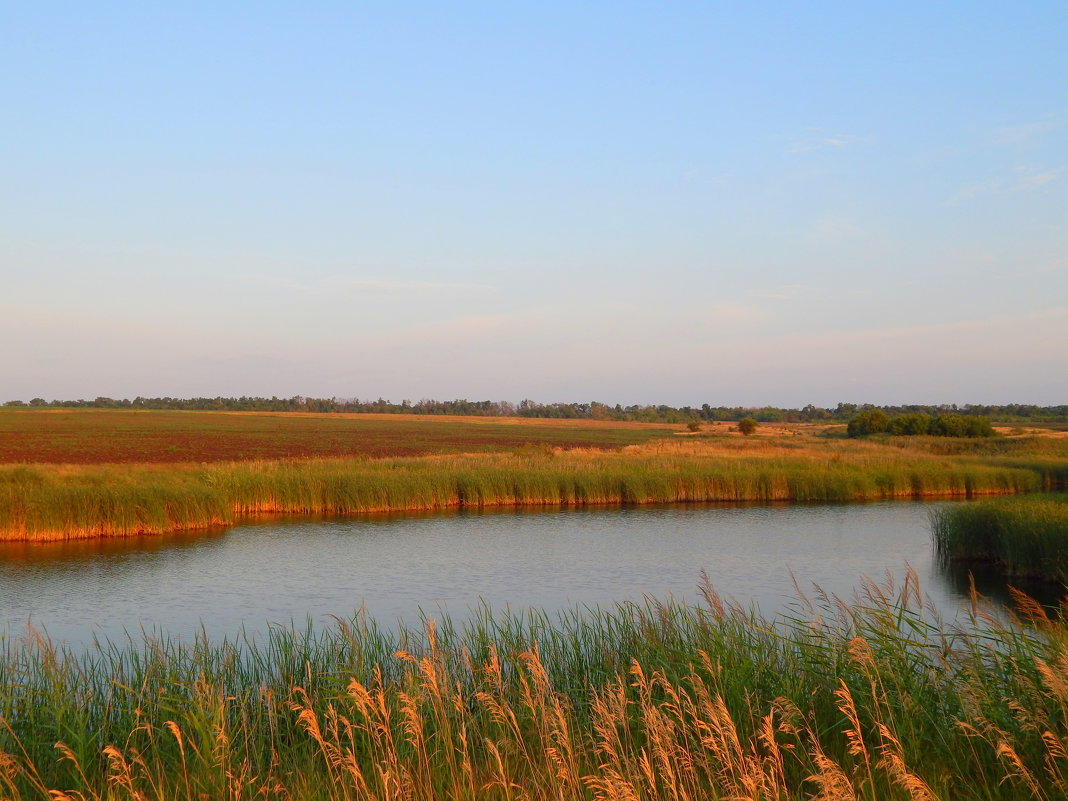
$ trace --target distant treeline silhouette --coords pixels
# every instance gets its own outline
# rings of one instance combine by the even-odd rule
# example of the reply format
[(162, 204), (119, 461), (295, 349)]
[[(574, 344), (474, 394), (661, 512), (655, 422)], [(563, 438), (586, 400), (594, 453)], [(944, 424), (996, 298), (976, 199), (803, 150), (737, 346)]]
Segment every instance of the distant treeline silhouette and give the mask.
[(289, 397), (243, 397), (184, 398), (173, 397), (121, 399), (98, 397), (92, 400), (13, 400), (3, 404), (8, 407), (28, 407), (229, 411), (308, 412), (321, 413), (390, 413), (497, 417), (508, 416), (543, 418), (679, 423), (694, 421), (736, 421), (749, 417), (763, 423), (790, 422), (849, 421), (861, 411), (878, 409), (890, 417), (907, 414), (983, 416), (995, 421), (1061, 423), (1068, 422), (1068, 405), (1044, 406), (1029, 404), (988, 405), (968, 404), (877, 406), (870, 404), (839, 403), (831, 409), (808, 404), (802, 408), (712, 406), (706, 403), (699, 407), (658, 405), (611, 405), (594, 401), (585, 403), (540, 403), (527, 399), (519, 402), (459, 399), (448, 401), (426, 399), (396, 403), (383, 399)]

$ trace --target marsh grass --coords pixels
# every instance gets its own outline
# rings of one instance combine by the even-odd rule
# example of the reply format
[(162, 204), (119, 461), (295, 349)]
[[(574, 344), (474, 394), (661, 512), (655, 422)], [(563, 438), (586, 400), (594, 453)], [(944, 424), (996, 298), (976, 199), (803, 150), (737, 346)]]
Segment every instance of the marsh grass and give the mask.
[(868, 582), (853, 601), (799, 595), (793, 612), (774, 621), (723, 599), (705, 583), (701, 607), (647, 602), (550, 616), (537, 611), (503, 614), (477, 608), (466, 623), (427, 620), (423, 628), (384, 632), (360, 614), (324, 632), (273, 627), (265, 638), (218, 642), (141, 638), (74, 651), (37, 637), (5, 642), (0, 666), (0, 797), (15, 799), (645, 799), (1055, 799), (1068, 794), (1068, 659), (1064, 624), (1024, 601), (1029, 620), (987, 613), (977, 599), (970, 615), (950, 626), (926, 606), (913, 573), (900, 588)]
[(936, 510), (932, 515), (932, 527), (937, 551), (943, 559), (955, 561), (977, 561), (997, 564), (1010, 576), (1037, 578), (1068, 585), (1068, 494), (1053, 494), (1031, 497), (993, 500)]
[(1043, 475), (1024, 466), (984, 463), (980, 458), (905, 454), (894, 448), (847, 444), (800, 448), (788, 443), (688, 443), (668, 442), (611, 452), (520, 448), (514, 453), (369, 460), (297, 460), (199, 465), (137, 466), (0, 466), (0, 538), (15, 540), (52, 540), (161, 533), (226, 524), (245, 516), (265, 514), (342, 514), (496, 506), (567, 506), (707, 502), (823, 502), (1027, 492), (1043, 488)]

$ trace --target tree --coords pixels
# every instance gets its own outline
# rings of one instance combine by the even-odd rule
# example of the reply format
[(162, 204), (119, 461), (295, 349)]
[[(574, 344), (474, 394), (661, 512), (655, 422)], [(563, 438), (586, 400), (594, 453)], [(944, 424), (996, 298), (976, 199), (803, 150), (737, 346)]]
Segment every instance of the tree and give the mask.
[(758, 426), (757, 421), (751, 417), (745, 417), (738, 421), (737, 426), (738, 429), (743, 435), (748, 436), (755, 432)]

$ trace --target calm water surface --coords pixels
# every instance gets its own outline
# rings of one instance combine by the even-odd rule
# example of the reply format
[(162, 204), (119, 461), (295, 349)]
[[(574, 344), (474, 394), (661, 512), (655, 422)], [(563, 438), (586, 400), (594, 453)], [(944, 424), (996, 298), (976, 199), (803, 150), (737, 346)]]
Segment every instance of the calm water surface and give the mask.
[(921, 575), (921, 588), (950, 614), (968, 591), (966, 574), (941, 572), (933, 557), (928, 521), (934, 503), (895, 502), (836, 506), (634, 508), (573, 511), (497, 511), (329, 520), (256, 522), (216, 533), (121, 542), (3, 547), (0, 551), (0, 632), (13, 639), (26, 636), (28, 622), (57, 640), (84, 643), (94, 636), (116, 640), (143, 630), (190, 638), (202, 628), (214, 638), (264, 631), (268, 623), (330, 625), (332, 615), (350, 618), (361, 605), (383, 626), (418, 622), (420, 610), (462, 616), (482, 599), (496, 608), (534, 606), (550, 610), (654, 597), (696, 600), (700, 570), (705, 569), (718, 591), (774, 615), (794, 600), (793, 579), (807, 592), (815, 585), (848, 598), (862, 577), (902, 576), (908, 563)]

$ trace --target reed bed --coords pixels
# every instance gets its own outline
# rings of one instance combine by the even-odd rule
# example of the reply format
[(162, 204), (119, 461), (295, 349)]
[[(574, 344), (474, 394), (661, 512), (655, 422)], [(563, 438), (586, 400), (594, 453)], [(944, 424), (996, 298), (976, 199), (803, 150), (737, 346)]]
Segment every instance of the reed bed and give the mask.
[(932, 527), (937, 551), (943, 559), (955, 561), (973, 561), (997, 564), (1010, 576), (1027, 577), (1068, 584), (1068, 494), (1052, 494), (1024, 498), (1002, 499), (940, 509), (932, 514)]
[(33, 635), (3, 642), (0, 664), (0, 796), (13, 801), (261, 799), (383, 799), (918, 799), (1057, 799), (1068, 795), (1068, 628), (1022, 598), (1026, 620), (987, 613), (980, 602), (952, 626), (930, 612), (911, 573), (901, 587), (867, 582), (852, 602), (799, 596), (793, 612), (774, 620), (719, 598), (705, 582), (702, 605), (648, 602), (551, 616), (536, 611), (502, 614), (479, 608), (464, 625), (427, 620), (423, 629), (384, 632), (360, 614), (326, 631), (274, 628), (266, 638), (216, 642), (141, 638), (74, 651)]
[(569, 506), (706, 502), (820, 502), (1016, 493), (1042, 489), (1042, 473), (1024, 466), (988, 464), (975, 457), (949, 457), (903, 453), (897, 449), (830, 445), (806, 450), (777, 445), (699, 447), (672, 443), (617, 452), (520, 449), (515, 453), (372, 460), (298, 460), (200, 465), (136, 466), (0, 466), (0, 538), (11, 540), (53, 540), (162, 533), (227, 524), (245, 516), (265, 514), (353, 514), (389, 511), (504, 506)]

